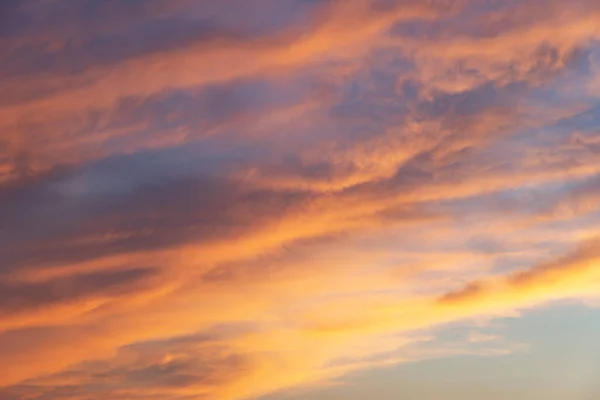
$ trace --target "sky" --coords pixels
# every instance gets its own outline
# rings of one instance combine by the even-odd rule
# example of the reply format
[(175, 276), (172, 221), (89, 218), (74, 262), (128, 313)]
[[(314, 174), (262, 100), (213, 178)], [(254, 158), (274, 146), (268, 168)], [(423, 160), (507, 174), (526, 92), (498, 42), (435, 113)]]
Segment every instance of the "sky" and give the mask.
[(600, 23), (600, 2), (591, 0), (4, 0), (0, 1), (0, 400), (292, 400), (493, 399), (594, 400), (600, 398)]

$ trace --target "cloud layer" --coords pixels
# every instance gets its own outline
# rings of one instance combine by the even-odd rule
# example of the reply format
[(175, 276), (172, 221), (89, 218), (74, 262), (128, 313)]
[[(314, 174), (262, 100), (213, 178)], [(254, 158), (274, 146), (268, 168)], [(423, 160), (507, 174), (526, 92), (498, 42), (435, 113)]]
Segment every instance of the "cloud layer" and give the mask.
[[(590, 300), (600, 289), (600, 139), (597, 95), (600, 88), (600, 6), (593, 0), (551, 1), (352, 0), (347, 2), (294, 0), (159, 1), (3, 1), (0, 16), (0, 161), (0, 399), (245, 399), (306, 386), (329, 384), (350, 372), (457, 353), (431, 338), (431, 332), (448, 324), (509, 315), (562, 299)], [(458, 352), (472, 353), (472, 342), (492, 346), (496, 336), (472, 335)], [(515, 350), (508, 346), (479, 353), (492, 354)]]

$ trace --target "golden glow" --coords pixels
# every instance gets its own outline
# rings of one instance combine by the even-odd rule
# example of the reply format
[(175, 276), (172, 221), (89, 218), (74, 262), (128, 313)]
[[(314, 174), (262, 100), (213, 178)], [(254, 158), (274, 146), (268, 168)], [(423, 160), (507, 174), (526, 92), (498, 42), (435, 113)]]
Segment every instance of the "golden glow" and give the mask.
[[(32, 25), (0, 37), (0, 145), (0, 399), (73, 399), (240, 400), (291, 389), (329, 385), (348, 373), (469, 351), (468, 344), (496, 343), (502, 334), (472, 334), (459, 350), (408, 351), (448, 324), (515, 314), (559, 300), (589, 301), (600, 290), (599, 172), (596, 105), (600, 8), (595, 1), (545, 2), (544, 10), (524, 2), (478, 7), (474, 1), (353, 1), (305, 5), (289, 1), (176, 1), (162, 7), (121, 2), (93, 11), (99, 15), (83, 30), (83, 7), (55, 21), (48, 10), (61, 8), (52, 0), (8, 10)], [(514, 351), (510, 346), (486, 354)]]

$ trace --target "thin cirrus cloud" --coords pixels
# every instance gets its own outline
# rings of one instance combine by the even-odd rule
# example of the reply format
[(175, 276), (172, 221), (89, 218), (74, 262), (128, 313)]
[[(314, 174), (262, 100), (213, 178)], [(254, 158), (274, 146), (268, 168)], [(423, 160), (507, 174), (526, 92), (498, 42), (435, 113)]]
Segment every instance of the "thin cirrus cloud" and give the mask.
[(449, 325), (508, 315), (527, 317), (525, 310), (568, 298), (591, 303), (600, 281), (597, 111), (600, 9), (594, 1), (485, 1), (205, 1), (50, 1), (3, 2), (0, 47), (0, 399), (242, 399), (339, 382), (347, 374), (411, 361), (462, 354), (494, 355), (520, 350), (496, 333), (472, 334), (461, 346), (449, 348), (432, 333)]

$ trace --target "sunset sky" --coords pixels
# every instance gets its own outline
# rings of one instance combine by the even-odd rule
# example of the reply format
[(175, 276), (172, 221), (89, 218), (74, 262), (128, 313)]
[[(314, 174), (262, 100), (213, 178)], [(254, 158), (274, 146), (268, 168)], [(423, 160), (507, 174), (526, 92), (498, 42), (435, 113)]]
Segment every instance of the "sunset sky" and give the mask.
[(0, 0), (0, 400), (600, 400), (600, 0)]

